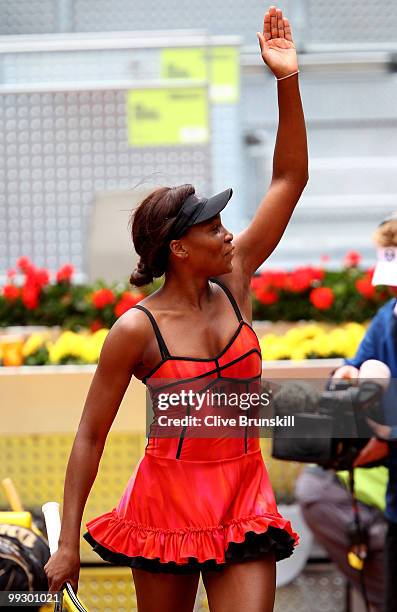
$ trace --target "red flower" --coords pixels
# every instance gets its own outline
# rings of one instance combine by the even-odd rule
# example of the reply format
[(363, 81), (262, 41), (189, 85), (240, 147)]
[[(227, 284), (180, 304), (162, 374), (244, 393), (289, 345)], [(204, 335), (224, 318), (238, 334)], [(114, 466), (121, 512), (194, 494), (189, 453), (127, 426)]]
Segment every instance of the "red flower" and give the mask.
[(90, 325), (89, 327), (90, 329), (93, 333), (104, 327), (103, 323), (98, 319), (95, 319)]
[(106, 288), (97, 290), (93, 293), (91, 298), (93, 303), (95, 307), (99, 309), (103, 309), (106, 305), (114, 303), (116, 298), (111, 290)]
[(310, 288), (312, 280), (312, 276), (308, 271), (304, 269), (300, 270), (299, 269), (294, 271), (289, 275), (288, 280), (286, 287), (288, 290), (294, 293), (300, 293), (305, 291)]
[(334, 301), (334, 293), (332, 289), (327, 287), (319, 287), (321, 288), (316, 288), (311, 291), (309, 298), (314, 307), (320, 310), (327, 310), (333, 305)]
[(330, 257), (327, 255), (323, 254), (322, 256), (321, 254), (320, 261), (323, 263), (328, 263), (330, 261)]
[(258, 300), (259, 301), (263, 304), (266, 305), (270, 305), (274, 304), (279, 300), (279, 296), (277, 292), (273, 290), (265, 288), (264, 286), (264, 288), (257, 290), (256, 296)]
[(357, 267), (361, 261), (362, 257), (361, 256), (358, 252), (354, 251), (350, 251), (345, 255), (344, 259), (344, 263), (343, 261), (345, 267)]
[(259, 275), (251, 278), (251, 288), (254, 293), (255, 293), (257, 289), (261, 286), (263, 282), (262, 277), (263, 276)]
[(367, 299), (372, 299), (376, 291), (375, 287), (374, 287), (368, 279), (369, 278), (361, 278), (363, 279), (358, 279), (355, 284), (357, 291)]
[(20, 257), (17, 261), (17, 266), (21, 271), (26, 273), (32, 266), (31, 262), (30, 261), (27, 257)]
[(312, 285), (315, 282), (323, 280), (324, 276), (324, 272), (322, 269), (309, 266), (298, 268), (289, 274), (286, 284), (286, 288), (294, 293), (301, 293), (307, 291)]
[(367, 299), (372, 299), (374, 296), (376, 292), (376, 288), (372, 285), (370, 278), (366, 275), (365, 277), (356, 281), (355, 285), (358, 292)]
[(18, 298), (20, 294), (20, 289), (16, 286), (12, 284), (7, 284), (9, 285), (4, 285), (3, 290), (3, 294), (6, 300), (11, 301), (12, 301)]
[(257, 296), (257, 291), (262, 292), (267, 289), (283, 289), (285, 286), (288, 277), (288, 273), (284, 271), (280, 270), (281, 271), (274, 270), (276, 271), (267, 271), (258, 276), (253, 277), (251, 280), (251, 289)]
[(40, 287), (42, 287), (47, 284), (48, 284), (50, 279), (49, 274), (47, 270), (43, 268), (36, 271), (35, 276), (35, 280), (36, 284)]
[(366, 277), (371, 283), (372, 281), (375, 270), (375, 266), (374, 266), (370, 268), (366, 271)]
[(313, 276), (313, 280), (317, 281), (321, 281), (324, 279), (325, 275), (324, 269), (320, 268), (316, 268), (312, 267), (311, 269)]
[(286, 283), (288, 278), (288, 273), (284, 271), (280, 270), (281, 271), (274, 271), (270, 274), (272, 274), (271, 279), (271, 286), (278, 289), (284, 289)]
[(138, 294), (127, 291), (123, 293), (120, 300), (114, 309), (114, 314), (115, 312), (116, 317), (119, 317), (131, 308), (136, 304), (143, 299), (144, 295), (142, 294)]
[(16, 276), (16, 270), (14, 269), (10, 269), (8, 270), (7, 271), (7, 278), (12, 279)]
[(29, 283), (25, 283), (22, 289), (22, 300), (24, 304), (27, 309), (32, 310), (38, 306), (39, 302), (39, 289), (36, 285)]
[(72, 276), (74, 272), (74, 266), (70, 264), (66, 264), (59, 269), (56, 274), (56, 279), (58, 283), (63, 282), (61, 281), (66, 281), (70, 282)]

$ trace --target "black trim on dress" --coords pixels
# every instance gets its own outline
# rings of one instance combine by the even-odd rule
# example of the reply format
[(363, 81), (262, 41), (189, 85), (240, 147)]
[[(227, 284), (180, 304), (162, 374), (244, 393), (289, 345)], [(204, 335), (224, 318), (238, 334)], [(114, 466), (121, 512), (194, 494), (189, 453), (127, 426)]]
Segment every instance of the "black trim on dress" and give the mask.
[(237, 317), (239, 322), (243, 321), (243, 318), (241, 312), (239, 308), (236, 300), (228, 287), (222, 282), (219, 279), (215, 278), (211, 278), (210, 281), (218, 285), (223, 289), (232, 305)]
[(136, 308), (140, 310), (145, 313), (148, 317), (151, 323), (155, 333), (158, 343), (160, 352), (163, 359), (170, 357), (170, 354), (167, 346), (161, 333), (157, 323), (152, 313), (145, 307), (141, 305), (137, 304), (131, 308)]
[(173, 561), (166, 563), (161, 563), (158, 558), (150, 559), (141, 556), (133, 557), (111, 551), (97, 542), (88, 531), (83, 536), (101, 558), (115, 565), (126, 566), (155, 573), (190, 574), (202, 571), (221, 571), (230, 564), (243, 562), (264, 557), (273, 550), (277, 561), (290, 557), (294, 549), (294, 538), (285, 530), (269, 526), (264, 533), (256, 533), (252, 531), (245, 532), (245, 539), (242, 543), (230, 542), (225, 552), (225, 563), (217, 563), (214, 558), (200, 563), (195, 557), (190, 557), (187, 564), (178, 564)]

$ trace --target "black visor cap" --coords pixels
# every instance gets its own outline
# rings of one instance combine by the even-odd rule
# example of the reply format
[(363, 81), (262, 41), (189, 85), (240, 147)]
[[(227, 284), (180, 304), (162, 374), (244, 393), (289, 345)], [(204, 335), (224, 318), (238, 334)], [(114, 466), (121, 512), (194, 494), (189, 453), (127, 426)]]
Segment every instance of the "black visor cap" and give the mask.
[(224, 209), (231, 198), (234, 191), (230, 188), (209, 198), (201, 198), (194, 194), (187, 198), (178, 214), (172, 230), (172, 239), (178, 239), (192, 226), (208, 220), (217, 215)]

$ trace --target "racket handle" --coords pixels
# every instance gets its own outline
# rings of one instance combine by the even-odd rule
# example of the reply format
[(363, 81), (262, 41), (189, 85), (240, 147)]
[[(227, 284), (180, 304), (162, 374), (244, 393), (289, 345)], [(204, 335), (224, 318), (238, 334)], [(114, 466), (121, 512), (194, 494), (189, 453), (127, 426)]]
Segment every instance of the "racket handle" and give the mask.
[[(57, 551), (61, 527), (59, 508), (59, 502), (47, 502), (42, 507), (42, 511), (44, 515), (47, 531), (49, 546), (51, 555)], [(70, 582), (66, 582), (63, 588), (66, 588), (66, 592), (69, 597), (70, 601), (74, 607), (72, 609), (81, 612), (86, 612), (86, 609), (75, 594)], [(54, 612), (62, 612), (62, 603), (59, 602), (55, 604)]]
[(60, 537), (61, 524), (59, 510), (59, 502), (46, 502), (42, 507), (42, 511), (44, 515), (46, 526), (47, 532), (50, 551), (51, 555), (57, 551), (58, 547), (59, 535)]

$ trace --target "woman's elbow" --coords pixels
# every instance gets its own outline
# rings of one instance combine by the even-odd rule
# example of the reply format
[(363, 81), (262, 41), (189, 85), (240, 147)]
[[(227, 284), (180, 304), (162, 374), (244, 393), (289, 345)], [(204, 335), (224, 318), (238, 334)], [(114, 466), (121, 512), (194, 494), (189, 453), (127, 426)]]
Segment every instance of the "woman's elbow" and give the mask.
[(307, 184), (309, 179), (308, 169), (306, 168), (307, 169), (303, 169), (300, 171), (295, 173), (293, 178), (293, 182), (297, 197), (299, 199)]
[(302, 170), (296, 178), (297, 187), (299, 192), (299, 198), (300, 196), (304, 190), (309, 180), (309, 173), (307, 167), (306, 169), (302, 169)]
[(305, 188), (308, 182), (309, 178), (309, 170), (307, 164), (299, 163), (300, 164), (295, 164), (293, 168), (286, 172), (281, 178), (287, 180), (289, 184), (293, 186), (301, 191)]
[(300, 179), (302, 186), (302, 191), (306, 186), (309, 180), (309, 170), (308, 165), (305, 165), (302, 169), (300, 175)]
[(104, 431), (100, 426), (94, 427), (80, 424), (76, 436), (76, 444), (89, 447), (95, 447), (102, 448), (104, 447), (107, 435), (107, 431)]

